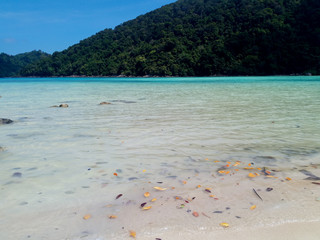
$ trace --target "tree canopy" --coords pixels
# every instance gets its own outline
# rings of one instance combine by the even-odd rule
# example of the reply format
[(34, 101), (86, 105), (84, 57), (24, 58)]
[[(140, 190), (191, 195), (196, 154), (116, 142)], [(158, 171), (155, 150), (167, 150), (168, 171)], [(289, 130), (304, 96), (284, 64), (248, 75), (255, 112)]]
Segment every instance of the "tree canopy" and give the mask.
[(156, 75), (161, 76), (199, 76), (222, 75), (260, 75), (320, 73), (320, 0), (180, 0), (124, 23), (113, 29), (106, 29), (76, 44), (61, 52), (56, 52), (38, 62), (30, 64), (19, 73), (23, 76), (68, 76), (72, 75), (101, 76), (123, 75), (130, 76)]
[(3, 53), (0, 54), (0, 77), (11, 77), (20, 76), (20, 70), (24, 67), (29, 64), (34, 63), (45, 57), (49, 56), (49, 54), (47, 54), (41, 51), (33, 51), (26, 53), (20, 54), (13, 56)]

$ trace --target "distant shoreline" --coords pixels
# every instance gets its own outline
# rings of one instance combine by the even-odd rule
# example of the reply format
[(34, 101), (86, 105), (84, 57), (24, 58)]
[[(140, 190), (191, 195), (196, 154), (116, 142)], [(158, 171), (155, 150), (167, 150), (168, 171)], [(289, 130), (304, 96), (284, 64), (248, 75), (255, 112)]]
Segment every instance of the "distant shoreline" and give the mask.
[(220, 77), (273, 77), (280, 76), (285, 77), (285, 76), (289, 77), (300, 76), (320, 76), (320, 75), (314, 75), (310, 73), (306, 73), (308, 74), (300, 74), (280, 75), (221, 75), (201, 76), (165, 76), (151, 75), (137, 76), (117, 75), (103, 76), (105, 75), (97, 76), (76, 75), (64, 76), (22, 76), (16, 77), (18, 76), (12, 77), (0, 77), (3, 78), (191, 78), (195, 77), (193, 78)]

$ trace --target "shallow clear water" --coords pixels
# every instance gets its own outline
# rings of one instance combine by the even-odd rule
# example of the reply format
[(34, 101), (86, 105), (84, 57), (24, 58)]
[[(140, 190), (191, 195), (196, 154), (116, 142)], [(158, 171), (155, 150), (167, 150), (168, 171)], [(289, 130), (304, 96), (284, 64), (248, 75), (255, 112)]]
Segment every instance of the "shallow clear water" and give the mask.
[[(0, 79), (0, 118), (11, 118), (15, 123), (0, 126), (0, 187), (0, 213), (0, 239), (123, 239), (128, 237), (128, 231), (134, 229), (143, 236), (161, 236), (171, 229), (194, 231), (219, 231), (221, 221), (227, 221), (235, 228), (279, 224), (286, 222), (319, 221), (320, 202), (315, 200), (320, 196), (319, 187), (306, 179), (311, 173), (320, 177), (320, 77), (241, 77), (235, 78), (192, 78), (138, 79), (98, 78)], [(197, 224), (192, 214), (193, 210), (202, 213)], [(139, 207), (144, 201), (153, 208), (145, 211)], [(275, 176), (269, 179), (263, 171), (265, 166)], [(68, 108), (50, 107), (67, 102)], [(252, 187), (263, 197), (263, 202), (254, 194)], [(168, 188), (164, 191), (155, 191), (154, 186)], [(89, 213), (92, 217), (86, 221), (81, 218)], [(150, 199), (143, 196), (144, 192), (151, 192)], [(117, 215), (117, 219), (108, 219), (110, 214)], [(148, 203), (152, 197), (158, 198), (156, 202)], [(108, 105), (98, 105), (104, 101), (112, 103)], [(266, 192), (266, 187), (272, 187), (274, 191)], [(247, 177), (249, 173), (256, 174), (254, 178)], [(258, 209), (250, 210), (251, 205), (256, 205)], [(118, 194), (124, 194), (119, 199), (115, 199)]]

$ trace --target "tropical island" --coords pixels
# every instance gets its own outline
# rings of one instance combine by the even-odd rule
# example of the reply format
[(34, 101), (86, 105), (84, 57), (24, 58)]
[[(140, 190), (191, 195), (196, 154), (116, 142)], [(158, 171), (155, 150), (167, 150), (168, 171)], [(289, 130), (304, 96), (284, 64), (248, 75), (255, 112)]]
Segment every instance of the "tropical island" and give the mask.
[(268, 0), (261, 1), (257, 0), (180, 0), (124, 23), (112, 29), (106, 29), (60, 52), (55, 52), (51, 55), (38, 51), (15, 56), (0, 54), (0, 77), (24, 77), (33, 76), (44, 77), (81, 75), (82, 76), (174, 76), (255, 75), (280, 75), (301, 74), (316, 75), (320, 74), (320, 2), (316, 0), (288, 0), (284, 1)]

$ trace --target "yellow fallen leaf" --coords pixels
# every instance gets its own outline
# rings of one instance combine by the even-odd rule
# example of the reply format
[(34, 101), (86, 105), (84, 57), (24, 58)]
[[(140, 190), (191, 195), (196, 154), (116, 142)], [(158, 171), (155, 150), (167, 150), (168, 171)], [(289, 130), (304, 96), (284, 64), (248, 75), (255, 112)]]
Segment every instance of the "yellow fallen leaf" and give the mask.
[(151, 206), (146, 206), (148, 207), (143, 207), (143, 210), (148, 210), (152, 208)]
[(136, 232), (131, 230), (129, 231), (130, 233), (130, 237), (136, 238)]
[(84, 216), (83, 219), (86, 220), (90, 219), (92, 217), (90, 216), (92, 215), (88, 214)]
[(220, 223), (220, 227), (221, 226), (225, 228), (229, 227), (229, 224), (227, 223)]
[(248, 176), (252, 178), (256, 177), (256, 175), (252, 173), (249, 173)]
[(244, 167), (245, 170), (251, 170), (255, 168), (252, 167)]
[(184, 184), (188, 183), (186, 181), (182, 181), (183, 185)]
[(118, 217), (115, 215), (111, 215), (110, 214), (109, 219), (116, 219)]
[(146, 169), (145, 169), (141, 172), (146, 172)]
[(221, 162), (219, 160), (215, 160), (214, 163), (216, 163)]
[(293, 180), (291, 178), (287, 177), (286, 178), (287, 181)]
[(271, 178), (278, 178), (272, 175), (268, 175), (264, 177)]
[(209, 195), (209, 197), (214, 198), (216, 196), (214, 195)]
[(158, 199), (155, 198), (154, 197), (151, 201), (152, 202), (154, 202)]
[(210, 159), (207, 158), (204, 160), (208, 161)]
[(252, 210), (254, 210), (256, 207), (256, 205), (253, 205), (249, 208)]
[(201, 188), (201, 185), (198, 185), (197, 188)]
[(223, 170), (217, 171), (221, 174), (226, 172)]
[(240, 162), (237, 161), (233, 166), (237, 166), (240, 165)]
[(156, 187), (152, 187), (157, 190), (162, 191), (166, 190), (166, 188)]
[(149, 192), (145, 192), (144, 195), (145, 197), (149, 197), (150, 195), (150, 193)]

